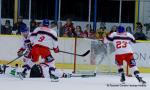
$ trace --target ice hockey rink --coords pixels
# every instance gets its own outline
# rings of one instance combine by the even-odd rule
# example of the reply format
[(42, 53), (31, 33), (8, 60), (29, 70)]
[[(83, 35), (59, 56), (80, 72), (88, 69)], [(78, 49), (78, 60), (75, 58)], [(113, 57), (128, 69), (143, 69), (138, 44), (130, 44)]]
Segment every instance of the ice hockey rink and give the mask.
[[(140, 84), (134, 77), (128, 77), (126, 78), (126, 82), (125, 84), (121, 84), (120, 81), (120, 77), (117, 75), (98, 75), (95, 77), (83, 78), (79, 77), (65, 78), (60, 78), (59, 82), (51, 82), (51, 80), (47, 78), (48, 79), (40, 78), (26, 78), (22, 80), (18, 78), (9, 76), (7, 74), (5, 75), (0, 74), (0, 90), (150, 90), (150, 84), (149, 86), (150, 80), (150, 74), (145, 74), (141, 73), (144, 80), (148, 83), (145, 85)], [(147, 48), (150, 47), (148, 43), (138, 43), (136, 49), (138, 54), (136, 55), (139, 55), (147, 53), (147, 55), (146, 59), (138, 59), (139, 62), (138, 66), (144, 66), (149, 68), (149, 51)], [(4, 51), (10, 51), (9, 48), (5, 48), (2, 50), (1, 48), (1, 55), (6, 57), (2, 57), (5, 58), (9, 60), (8, 56), (5, 55), (8, 53)], [(15, 50), (11, 50), (14, 51), (10, 56), (9, 54), (11, 61), (13, 58), (17, 57), (15, 55)], [(78, 61), (84, 61), (81, 63), (85, 63), (87, 57), (83, 58), (78, 58), (77, 62)], [(5, 43), (0, 44), (1, 45), (10, 45), (10, 47), (16, 47), (11, 44)], [(103, 61), (103, 63), (109, 60), (113, 61), (114, 59), (105, 58)], [(141, 72), (149, 73), (148, 72), (150, 71), (148, 70), (141, 69)], [(87, 69), (89, 68), (89, 65), (85, 65), (87, 66), (82, 66)], [(58, 57), (60, 58), (55, 60), (65, 61), (60, 59), (63, 57)], [(108, 63), (109, 64), (105, 63), (109, 66), (114, 65), (108, 62)], [(64, 55), (62, 53), (62, 56), (67, 56), (66, 54)], [(10, 40), (13, 41), (12, 39), (12, 37), (10, 37)], [(63, 67), (66, 66), (64, 65), (59, 65)], [(71, 61), (70, 58), (66, 57), (69, 60)], [(15, 38), (13, 38), (14, 40), (18, 40)], [(146, 46), (148, 47), (144, 48), (142, 47)], [(84, 44), (89, 45), (91, 44), (86, 44), (86, 43)], [(11, 60), (11, 55), (12, 57), (13, 55), (12, 59)], [(8, 39), (4, 40), (7, 41), (7, 40)], [(16, 44), (18, 45), (17, 42)], [(15, 46), (18, 47), (20, 46)], [(139, 57), (141, 56), (136, 56)], [(101, 66), (102, 62), (100, 65)], [(64, 70), (63, 68), (61, 69)], [(95, 67), (94, 70), (95, 72)], [(84, 49), (83, 47), (82, 49)], [(100, 50), (99, 48), (98, 50)], [(99, 56), (101, 56), (100, 54)], [(63, 61), (62, 63), (64, 63)], [(98, 69), (100, 69), (99, 67)], [(4, 52), (6, 53), (3, 53)]]
[(65, 78), (60, 78), (59, 82), (51, 82), (50, 79), (38, 78), (26, 78), (22, 80), (18, 78), (12, 77), (5, 75), (0, 75), (0, 90), (150, 90), (150, 85), (149, 87), (150, 79), (150, 74), (142, 74), (144, 80), (146, 80), (147, 84), (143, 85), (138, 82), (134, 77), (128, 77), (126, 78), (126, 82), (125, 84), (121, 84), (119, 81), (119, 79), (120, 77), (116, 75), (98, 75), (95, 77), (83, 78), (79, 77)]

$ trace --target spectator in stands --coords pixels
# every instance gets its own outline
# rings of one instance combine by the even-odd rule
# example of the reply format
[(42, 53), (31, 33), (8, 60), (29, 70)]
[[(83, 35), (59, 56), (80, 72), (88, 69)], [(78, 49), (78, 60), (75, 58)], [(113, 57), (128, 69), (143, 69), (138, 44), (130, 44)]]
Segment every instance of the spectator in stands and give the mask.
[(76, 25), (75, 31), (77, 35), (77, 37), (82, 38), (83, 36), (83, 32), (81, 28), (82, 27), (78, 25), (77, 27)]
[(37, 22), (36, 27), (38, 27), (42, 26), (42, 23), (41, 22)]
[(86, 30), (84, 30), (82, 37), (84, 38), (88, 38), (89, 34), (90, 33)]
[(132, 30), (133, 29), (129, 26), (126, 27), (126, 32), (128, 32), (132, 34), (133, 34)]
[(1, 30), (1, 34), (12, 34), (12, 26), (10, 24), (10, 20), (6, 20), (5, 23), (5, 25), (3, 25)]
[(103, 40), (107, 33), (106, 27), (100, 27), (96, 32), (96, 39)]
[(33, 32), (34, 30), (37, 26), (36, 24), (37, 24), (35, 20), (33, 20), (35, 19), (31, 20), (30, 25), (30, 32)]
[(143, 32), (143, 26), (141, 22), (137, 22), (136, 25), (138, 26), (135, 28)]
[(143, 27), (141, 23), (137, 23), (136, 32), (134, 35), (135, 39), (138, 40), (146, 40), (148, 38), (146, 36), (143, 32)]
[(75, 29), (73, 25), (72, 21), (69, 17), (66, 21), (65, 25), (63, 26), (64, 32), (64, 36), (72, 37), (76, 36)]
[(87, 24), (84, 31), (84, 36), (91, 39), (95, 39), (95, 31), (92, 29), (91, 24)]
[(96, 35), (94, 34), (96, 34), (94, 30), (92, 29), (91, 28), (89, 35), (89, 37), (87, 38), (94, 39), (96, 38)]
[(117, 31), (117, 26), (116, 25), (112, 26), (112, 27), (109, 33), (110, 34)]
[(102, 29), (106, 28), (106, 23), (105, 22), (101, 22), (100, 25), (101, 30)]
[(22, 27), (22, 26), (26, 25), (23, 21), (23, 17), (22, 16), (18, 16), (17, 22), (13, 25), (13, 29), (12, 33), (15, 34), (21, 34), (20, 30)]
[(90, 33), (90, 31), (92, 31), (91, 25), (89, 24), (87, 24), (84, 30), (83, 35), (84, 38), (88, 38)]

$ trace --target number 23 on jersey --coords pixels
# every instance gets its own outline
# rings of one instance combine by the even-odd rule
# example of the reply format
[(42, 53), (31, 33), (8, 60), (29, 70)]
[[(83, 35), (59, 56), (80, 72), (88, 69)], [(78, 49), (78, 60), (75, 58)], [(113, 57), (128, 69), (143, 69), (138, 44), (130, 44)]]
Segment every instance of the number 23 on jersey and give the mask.
[(116, 47), (117, 49), (122, 48), (126, 48), (127, 46), (127, 41), (116, 41)]

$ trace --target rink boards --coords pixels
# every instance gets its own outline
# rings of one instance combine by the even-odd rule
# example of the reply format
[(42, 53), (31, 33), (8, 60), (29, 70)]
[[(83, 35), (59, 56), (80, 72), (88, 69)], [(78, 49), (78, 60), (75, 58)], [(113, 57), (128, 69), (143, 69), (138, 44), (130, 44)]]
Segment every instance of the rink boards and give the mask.
[[(76, 68), (82, 70), (95, 70), (96, 64), (96, 60), (97, 62), (100, 57), (101, 59), (101, 51), (104, 51), (102, 50), (101, 49), (98, 59), (94, 57), (92, 57), (98, 53), (96, 52), (94, 52), (92, 40), (88, 39), (78, 39), (77, 44), (77, 48), (76, 52), (80, 54), (90, 49), (91, 51), (91, 53), (85, 57), (76, 57)], [(0, 37), (0, 41), (3, 41), (1, 42), (0, 43), (0, 64), (4, 64), (12, 60), (17, 57), (17, 51), (21, 46), (21, 38), (22, 37), (18, 36), (1, 35)], [(150, 53), (149, 49), (150, 47), (150, 43), (148, 42), (141, 42), (140, 40), (140, 43), (137, 43), (133, 46), (135, 54), (134, 52), (134, 54), (137, 64), (140, 69), (140, 71), (146, 73), (150, 73)], [(69, 55), (61, 53), (60, 54), (56, 54), (52, 52), (52, 54), (56, 60), (56, 66), (61, 69), (74, 69), (74, 57), (73, 55)], [(59, 40), (59, 44), (60, 50), (62, 50), (70, 52), (74, 52), (75, 43), (75, 39), (73, 38), (60, 38)], [(105, 72), (105, 69), (109, 69), (110, 68), (106, 68), (111, 64), (112, 73), (114, 71), (116, 71), (116, 69), (114, 61), (114, 52), (112, 52), (105, 56), (105, 57), (103, 61), (99, 67), (100, 68), (104, 69)], [(20, 66), (24, 63), (22, 63), (22, 57), (21, 59), (11, 64), (16, 64), (17, 62)], [(99, 47), (98, 49), (100, 49)], [(109, 63), (110, 62), (112, 63)]]

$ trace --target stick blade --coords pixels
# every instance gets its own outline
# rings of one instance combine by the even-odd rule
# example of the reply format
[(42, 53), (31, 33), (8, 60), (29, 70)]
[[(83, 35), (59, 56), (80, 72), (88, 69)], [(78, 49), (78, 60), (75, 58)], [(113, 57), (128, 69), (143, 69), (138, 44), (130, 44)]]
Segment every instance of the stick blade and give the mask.
[(87, 52), (80, 56), (85, 56), (89, 54), (90, 52), (90, 50), (87, 51)]
[(96, 73), (92, 73), (94, 74), (71, 74), (71, 77), (80, 77), (85, 78), (96, 77)]
[(82, 78), (87, 78), (92, 77), (96, 77), (96, 73), (92, 73), (94, 74), (89, 75), (91, 74), (87, 75), (89, 74), (85, 75), (81, 75)]

